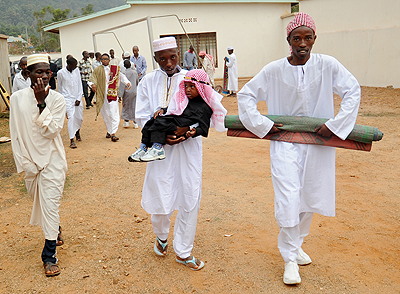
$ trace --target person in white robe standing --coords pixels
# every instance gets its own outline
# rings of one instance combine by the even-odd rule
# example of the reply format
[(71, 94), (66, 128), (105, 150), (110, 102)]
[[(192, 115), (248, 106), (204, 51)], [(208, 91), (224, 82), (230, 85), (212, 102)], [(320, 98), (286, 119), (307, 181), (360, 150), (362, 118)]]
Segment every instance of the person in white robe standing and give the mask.
[(238, 90), (238, 71), (236, 55), (234, 53), (234, 48), (232, 47), (228, 47), (227, 49), (229, 56), (230, 57), (224, 57), (227, 62), (226, 64), (228, 68), (228, 81), (227, 90), (231, 92), (228, 96), (236, 97), (236, 94)]
[(119, 66), (113, 65), (109, 65), (110, 61), (110, 57), (106, 52), (101, 56), (102, 66), (97, 67), (93, 73), (88, 84), (97, 95), (96, 106), (97, 115), (101, 112), (107, 131), (106, 138), (111, 138), (111, 141), (116, 142), (120, 139), (115, 135), (118, 129), (120, 120), (119, 115), (119, 105), (117, 100), (120, 81), (126, 85), (128, 90), (132, 86), (124, 74), (120, 72)]
[(76, 144), (74, 141), (75, 136), (77, 141), (81, 141), (80, 130), (82, 125), (83, 119), (83, 105), (82, 101), (83, 91), (79, 68), (77, 66), (77, 60), (70, 56), (67, 60), (67, 66), (59, 71), (57, 80), (58, 84), (58, 92), (64, 96), (66, 103), (66, 111), (68, 122), (68, 129), (70, 141), (70, 148), (77, 148)]
[[(191, 255), (196, 232), (197, 220), (201, 197), (202, 167), (202, 137), (189, 138), (185, 140), (183, 136), (189, 129), (188, 127), (178, 128), (174, 136), (168, 136), (165, 151), (169, 154), (166, 159), (148, 163), (142, 193), (142, 206), (147, 213), (151, 214), (153, 230), (156, 235), (154, 250), (157, 255), (162, 256), (167, 255), (168, 238), (170, 227), (170, 218), (174, 210), (178, 210), (174, 227), (173, 242), (173, 247), (176, 254), (176, 261), (185, 265), (194, 270), (203, 269), (204, 263)], [(136, 110), (136, 119), (141, 129), (149, 119), (158, 115), (167, 108), (172, 96), (178, 92), (180, 83), (184, 78), (187, 71), (181, 69), (178, 65), (179, 58), (176, 41), (174, 36), (153, 40), (154, 57), (160, 67), (143, 77), (138, 87)]]
[(204, 70), (205, 70), (209, 77), (212, 86), (214, 89), (215, 84), (214, 83), (214, 78), (215, 68), (213, 58), (212, 56), (208, 54), (204, 51), (200, 51), (199, 53), (200, 61)]
[(20, 69), (21, 67), (21, 71), (15, 75), (13, 83), (12, 92), (13, 94), (17, 91), (22, 89), (29, 88), (31, 84), (31, 82), (28, 71), (27, 70), (27, 57), (25, 56), (20, 59), (19, 64)]
[[(291, 48), (291, 56), (269, 63), (250, 81), (238, 92), (238, 104), (240, 120), (247, 129), (261, 138), (270, 133), (280, 132), (276, 125), (257, 110), (257, 102), (266, 101), (269, 115), (307, 116), (330, 119), (316, 129), (317, 134), (328, 137), (335, 135), (344, 140), (352, 130), (355, 124), (360, 102), (361, 94), (360, 86), (356, 79), (344, 66), (331, 56), (310, 53), (317, 36), (315, 24), (312, 18), (304, 13), (300, 13), (287, 25), (287, 40)], [(271, 173), (275, 194), (275, 216), (280, 229), (278, 240), (278, 247), (285, 262), (283, 280), (285, 284), (297, 284), (301, 282), (298, 265), (306, 265), (311, 263), (311, 259), (302, 249), (303, 240), (309, 233), (313, 212), (328, 216), (335, 216), (335, 148), (322, 146), (270, 141)], [(341, 107), (336, 116), (334, 110), (333, 93), (337, 93), (342, 99)]]
[(33, 199), (33, 207), (30, 224), (40, 226), (44, 232), (45, 244), (41, 255), (46, 276), (54, 276), (60, 274), (56, 252), (57, 241), (62, 241), (60, 234), (59, 207), (63, 191), (67, 167), (65, 152), (60, 133), (63, 127), (66, 110), (65, 98), (60, 94), (48, 88), (48, 84), (51, 73), (47, 55), (43, 54), (28, 55), (27, 68), (29, 72), (32, 86), (13, 93), (11, 98), (10, 117), (10, 131), (13, 154), (18, 173), (25, 172), (25, 182), (28, 193)]

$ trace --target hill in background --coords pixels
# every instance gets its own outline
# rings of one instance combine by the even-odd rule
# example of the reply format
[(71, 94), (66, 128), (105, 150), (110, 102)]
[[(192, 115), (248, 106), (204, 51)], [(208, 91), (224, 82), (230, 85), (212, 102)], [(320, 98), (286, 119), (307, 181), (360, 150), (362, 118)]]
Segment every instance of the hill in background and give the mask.
[(82, 8), (86, 7), (89, 4), (93, 4), (93, 9), (95, 12), (127, 4), (125, 0), (60, 0), (0, 0), (0, 34), (11, 35), (15, 36), (20, 35), (26, 35), (27, 30), (29, 35), (35, 32), (36, 21), (33, 15), (33, 11), (39, 11), (44, 7), (49, 5), (56, 9), (58, 8), (62, 10), (70, 9), (69, 17), (73, 17), (74, 14), (78, 15), (82, 15)]

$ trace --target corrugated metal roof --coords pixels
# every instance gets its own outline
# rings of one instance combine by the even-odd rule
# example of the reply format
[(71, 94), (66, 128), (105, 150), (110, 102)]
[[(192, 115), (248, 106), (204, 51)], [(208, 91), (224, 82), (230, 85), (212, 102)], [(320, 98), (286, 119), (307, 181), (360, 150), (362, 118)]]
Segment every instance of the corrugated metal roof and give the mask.
[(300, 1), (296, 0), (202, 0), (198, 1), (188, 0), (126, 0), (127, 4), (188, 4), (186, 3), (195, 4), (199, 4), (224, 3), (297, 3)]
[(9, 36), (7, 39), (8, 44), (9, 43), (18, 42), (27, 43), (27, 41), (20, 37)]
[(109, 9), (93, 13), (88, 15), (82, 16), (77, 17), (65, 20), (47, 25), (43, 27), (43, 30), (46, 31), (55, 33), (59, 33), (59, 28), (68, 25), (80, 22), (98, 17), (109, 14), (128, 9), (132, 6), (128, 4), (127, 4), (125, 5), (124, 5)]

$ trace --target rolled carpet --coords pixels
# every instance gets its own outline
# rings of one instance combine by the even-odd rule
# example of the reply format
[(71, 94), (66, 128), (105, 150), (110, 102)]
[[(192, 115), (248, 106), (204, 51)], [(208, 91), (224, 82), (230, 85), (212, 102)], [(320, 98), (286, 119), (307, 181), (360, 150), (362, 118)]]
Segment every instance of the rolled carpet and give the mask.
[[(283, 126), (278, 128), (283, 131), (295, 132), (308, 133), (315, 133), (315, 129), (320, 125), (325, 123), (329, 119), (316, 118), (312, 117), (300, 116), (290, 116), (268, 115), (264, 115), (276, 123), (283, 124)], [(382, 139), (383, 133), (375, 127), (366, 126), (362, 125), (356, 125), (352, 131), (346, 139), (358, 142), (370, 144), (374, 141), (378, 141)], [(245, 130), (245, 128), (241, 122), (238, 115), (227, 115), (225, 118), (225, 127), (229, 129), (236, 130)]]

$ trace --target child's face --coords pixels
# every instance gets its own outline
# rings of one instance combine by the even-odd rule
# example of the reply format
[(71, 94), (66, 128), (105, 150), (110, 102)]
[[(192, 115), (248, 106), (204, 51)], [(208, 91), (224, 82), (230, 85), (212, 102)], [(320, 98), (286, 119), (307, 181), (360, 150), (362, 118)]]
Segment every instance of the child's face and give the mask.
[(195, 98), (199, 96), (199, 94), (194, 83), (190, 82), (184, 82), (185, 86), (185, 92), (188, 98), (191, 99)]

